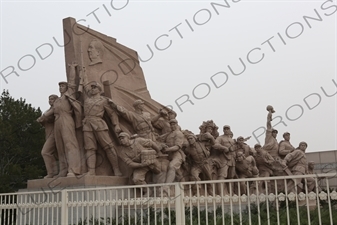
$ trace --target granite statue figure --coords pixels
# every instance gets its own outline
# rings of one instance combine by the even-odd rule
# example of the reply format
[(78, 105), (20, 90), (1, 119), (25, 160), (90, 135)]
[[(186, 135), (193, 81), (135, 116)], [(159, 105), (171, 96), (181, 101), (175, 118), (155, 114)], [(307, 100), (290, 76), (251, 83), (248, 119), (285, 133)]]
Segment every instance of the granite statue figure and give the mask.
[(271, 123), (272, 119), (272, 115), (275, 111), (272, 106), (268, 105), (267, 108), (268, 113), (267, 120), (267, 127), (265, 139), (265, 143), (263, 147), (264, 150), (268, 151), (271, 156), (275, 158), (279, 158), (278, 150), (279, 146), (276, 138), (278, 133), (279, 132), (275, 129), (273, 129)]
[[(284, 166), (284, 170), (290, 170), (287, 175), (303, 175), (308, 174), (307, 161), (306, 157), (305, 152), (308, 146), (306, 142), (300, 142), (298, 147), (292, 152), (286, 155), (282, 162), (283, 166)], [(302, 178), (294, 178), (296, 179), (291, 179), (287, 184), (287, 191), (289, 192), (293, 192), (298, 193), (301, 191), (305, 192), (304, 181)], [(308, 192), (309, 192), (313, 190), (315, 186), (315, 182), (313, 178), (307, 178), (307, 186)]]
[(88, 170), (87, 175), (93, 176), (97, 174), (95, 173), (96, 167), (96, 152), (99, 144), (105, 152), (113, 170), (115, 176), (121, 176), (122, 174), (119, 168), (118, 163), (118, 157), (116, 151), (115, 145), (110, 136), (108, 131), (108, 127), (106, 123), (103, 119), (104, 113), (108, 114), (114, 127), (114, 131), (117, 133), (121, 132), (118, 122), (118, 118), (115, 111), (110, 105), (111, 100), (105, 97), (101, 96), (102, 90), (102, 86), (97, 82), (88, 82), (85, 71), (81, 74), (83, 74), (83, 81), (85, 93), (86, 95), (84, 99), (84, 111), (83, 128), (84, 146), (86, 153), (86, 158)]
[(283, 135), (284, 140), (280, 141), (279, 146), (279, 150), (278, 152), (281, 159), (284, 159), (285, 156), (291, 152), (295, 150), (295, 149), (290, 142), (290, 134), (289, 132), (285, 132)]
[(133, 105), (134, 109), (134, 111), (130, 111), (123, 107), (112, 103), (112, 107), (117, 110), (118, 113), (128, 121), (132, 124), (133, 128), (138, 136), (143, 138), (150, 139), (154, 141), (156, 141), (156, 136), (154, 133), (154, 129), (151, 122), (151, 117), (150, 113), (144, 111), (144, 102), (139, 99), (134, 101)]
[(119, 149), (121, 158), (127, 165), (133, 169), (132, 180), (136, 185), (147, 184), (145, 175), (150, 171), (157, 175), (156, 183), (165, 183), (167, 169), (157, 158), (162, 155), (161, 150), (161, 146), (157, 145), (154, 141), (138, 137), (130, 140), (130, 135), (124, 131), (119, 134), (119, 138), (121, 145)]
[[(259, 173), (259, 171), (257, 168), (255, 160), (253, 156), (251, 155), (246, 156), (244, 152), (240, 151), (236, 153), (236, 165), (235, 165), (237, 177), (240, 179), (245, 178), (254, 178), (258, 177)], [(247, 194), (247, 189), (246, 182), (242, 181), (241, 183), (240, 181), (240, 194)], [(253, 183), (251, 184), (250, 185), (250, 193), (253, 193), (255, 188), (255, 184)]]
[(81, 171), (81, 164), (80, 151), (75, 131), (76, 128), (80, 128), (82, 125), (81, 121), (82, 119), (82, 106), (80, 102), (76, 100), (75, 93), (76, 93), (75, 74), (76, 76), (75, 67), (78, 65), (73, 63), (68, 65), (70, 69), (68, 77), (68, 82), (59, 82), (59, 88), (61, 96), (55, 100), (53, 105), (52, 110), (47, 113), (46, 112), (46, 116), (53, 114), (55, 118), (54, 127), (54, 132), (59, 161), (59, 173), (56, 177), (66, 177), (64, 176), (72, 177), (76, 175), (80, 175), (83, 171)]
[[(175, 181), (176, 179), (176, 174), (177, 172), (180, 168), (182, 164), (186, 159), (186, 155), (185, 154), (182, 150), (182, 146), (184, 141), (184, 135), (180, 130), (180, 128), (176, 119), (172, 119), (170, 120), (171, 132), (166, 135), (164, 148), (162, 151), (163, 153), (167, 153), (169, 158), (169, 163), (167, 175), (165, 182), (166, 183), (171, 183)], [(183, 178), (181, 176), (178, 180)]]
[[(233, 147), (235, 143), (234, 139), (232, 139), (232, 133), (229, 125), (225, 125), (224, 124), (223, 129), (224, 134), (216, 138), (215, 143), (212, 147), (216, 150), (211, 152), (215, 155), (210, 156), (213, 161), (217, 166), (217, 180), (232, 179), (235, 177), (235, 152), (233, 148)], [(222, 184), (218, 183), (218, 194), (222, 194)], [(228, 185), (224, 185), (224, 194), (229, 194), (229, 187), (226, 186)]]
[[(54, 123), (55, 119), (53, 114), (48, 113), (53, 111), (53, 105), (58, 96), (53, 94), (49, 96), (49, 103), (50, 107), (42, 116), (37, 119), (37, 122), (41, 123), (41, 125), (43, 125), (45, 129), (45, 138), (46, 140), (43, 146), (41, 153), (42, 156), (46, 167), (47, 173), (47, 175), (43, 178), (52, 178), (58, 174), (58, 168), (56, 159), (57, 155), (56, 142), (55, 143), (54, 128)], [(49, 116), (45, 116), (48, 115), (49, 114)]]
[[(186, 151), (187, 152), (187, 156), (191, 158), (192, 165), (190, 170), (191, 180), (196, 181), (207, 180), (211, 180), (212, 178), (212, 169), (210, 163), (208, 159), (210, 155), (210, 149), (205, 146), (205, 142), (200, 141), (195, 135), (191, 134), (187, 137), (189, 144), (189, 145)], [(207, 193), (212, 194), (212, 188), (210, 187), (208, 188), (209, 192)], [(193, 191), (196, 192), (196, 190)], [(203, 179), (200, 178), (202, 177)]]

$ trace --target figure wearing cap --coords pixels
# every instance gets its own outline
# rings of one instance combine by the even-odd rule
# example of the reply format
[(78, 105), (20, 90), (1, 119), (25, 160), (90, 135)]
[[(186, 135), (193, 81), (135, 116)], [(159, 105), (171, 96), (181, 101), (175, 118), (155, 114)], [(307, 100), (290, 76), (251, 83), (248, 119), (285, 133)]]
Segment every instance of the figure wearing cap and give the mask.
[[(189, 144), (186, 150), (186, 152), (192, 160), (192, 166), (190, 171), (191, 179), (197, 181), (201, 181), (200, 174), (203, 174), (205, 180), (211, 180), (212, 178), (212, 170), (211, 165), (208, 160), (208, 159), (210, 155), (210, 151), (211, 150), (206, 147), (205, 142), (200, 141), (194, 134), (188, 134), (187, 137)], [(208, 194), (212, 195), (213, 194), (212, 187), (208, 185)], [(196, 191), (193, 187), (195, 195), (197, 191), (197, 190)], [(199, 185), (199, 189), (200, 191), (200, 187)]]
[(111, 138), (110, 139), (109, 130), (107, 124), (103, 119), (104, 113), (107, 113), (114, 127), (114, 132), (118, 134), (121, 130), (119, 127), (118, 117), (115, 111), (110, 104), (110, 99), (105, 97), (101, 96), (102, 88), (100, 84), (96, 81), (88, 82), (87, 78), (86, 73), (83, 73), (84, 91), (85, 89), (86, 96), (84, 96), (84, 116), (83, 125), (84, 147), (86, 151), (86, 158), (88, 169), (87, 175), (93, 176), (96, 175), (96, 154), (99, 144), (103, 150), (104, 150), (113, 170), (115, 176), (123, 176), (119, 169), (118, 161), (118, 157), (116, 152), (115, 145)]
[(175, 181), (176, 177), (176, 173), (180, 168), (182, 164), (185, 160), (186, 158), (185, 154), (182, 150), (182, 148), (184, 141), (184, 135), (180, 130), (180, 128), (176, 119), (172, 119), (169, 121), (171, 128), (171, 132), (166, 135), (165, 142), (166, 145), (162, 151), (165, 153), (168, 153), (169, 157), (169, 163), (167, 175), (165, 183), (171, 183)]
[(290, 134), (289, 132), (285, 132), (283, 135), (284, 140), (280, 141), (279, 146), (279, 155), (281, 159), (285, 159), (283, 158), (289, 153), (295, 150), (295, 148), (291, 145), (290, 140)]
[(273, 164), (275, 160), (274, 159), (269, 153), (262, 148), (260, 144), (255, 144), (254, 148), (256, 152), (256, 153), (254, 156), (257, 166), (259, 170), (259, 176), (262, 177), (268, 177), (272, 175), (273, 173), (272, 168), (272, 164)]
[[(242, 152), (237, 152), (236, 157), (236, 169), (237, 175), (239, 179), (246, 178), (254, 178), (258, 177), (259, 173), (259, 171), (256, 166), (255, 158), (251, 155), (250, 155), (246, 157), (244, 153)], [(247, 194), (247, 189), (246, 182), (241, 180), (240, 185), (240, 193), (243, 194)], [(251, 194), (255, 186), (255, 182), (252, 184), (250, 184)]]
[(150, 139), (156, 142), (156, 138), (153, 132), (154, 132), (151, 121), (151, 116), (149, 112), (144, 112), (144, 103), (143, 101), (139, 99), (134, 101), (133, 106), (135, 110), (136, 111), (130, 111), (121, 106), (113, 105), (118, 112), (122, 116), (128, 121), (131, 123), (134, 129), (135, 133), (139, 136), (143, 138)]
[[(259, 171), (259, 177), (269, 177), (273, 175), (273, 165), (275, 161), (275, 160), (268, 152), (263, 149), (262, 148), (260, 144), (255, 144), (254, 148), (256, 152), (256, 153), (254, 156), (254, 158), (256, 162), (257, 167)], [(261, 182), (260, 181), (258, 190), (261, 192), (265, 190), (266, 188), (265, 186), (264, 188), (265, 182)], [(272, 190), (270, 188), (270, 182), (268, 181), (267, 180), (268, 190)]]
[[(293, 175), (303, 175), (308, 173), (307, 168), (307, 161), (306, 157), (305, 152), (308, 146), (306, 142), (300, 142), (298, 147), (292, 152), (286, 155), (286, 156), (283, 161), (283, 165), (288, 167)], [(289, 181), (288, 182), (287, 187), (288, 192), (293, 192), (296, 190), (295, 186), (294, 181), (296, 182), (296, 186), (300, 188), (303, 191), (305, 191), (305, 187), (302, 185), (305, 184), (305, 183), (303, 178), (296, 178)], [(313, 190), (315, 186), (315, 182), (313, 178), (306, 178), (307, 182), (308, 192), (312, 191)]]
[(306, 174), (307, 172), (307, 162), (305, 152), (307, 148), (307, 143), (302, 141), (303, 142), (300, 142), (298, 147), (292, 152), (288, 154), (287, 155), (282, 162), (286, 165), (292, 170), (295, 172), (299, 172), (302, 174)]
[(152, 126), (160, 131), (157, 133), (160, 135), (162, 135), (170, 132), (171, 130), (169, 122), (170, 119), (174, 119), (176, 117), (176, 113), (172, 110), (168, 108), (164, 107), (163, 109), (160, 109), (158, 114), (151, 119)]
[(149, 139), (140, 138), (130, 139), (130, 135), (126, 132), (122, 132), (118, 135), (121, 145), (119, 149), (121, 159), (131, 168), (133, 169), (132, 180), (136, 185), (140, 185), (147, 184), (145, 180), (146, 174), (151, 170), (155, 175), (156, 183), (164, 183), (166, 178), (167, 164), (161, 163), (157, 160), (158, 155), (162, 155), (161, 151), (161, 146), (159, 146), (153, 141)]
[[(224, 134), (216, 138), (215, 143), (213, 147), (216, 151), (213, 151), (211, 156), (210, 158), (214, 160), (215, 163), (216, 161), (217, 173), (217, 180), (232, 179), (235, 177), (235, 153), (233, 147), (235, 143), (234, 139), (231, 138), (232, 133), (229, 125), (225, 125), (224, 127), (223, 125), (223, 130)], [(224, 192), (225, 194), (229, 194), (229, 187), (226, 186), (228, 185), (224, 185)], [(222, 189), (221, 184), (218, 184), (218, 194), (219, 194), (223, 193), (221, 189)]]
[(243, 153), (245, 157), (248, 157), (249, 155), (253, 155), (253, 151), (251, 149), (245, 142), (246, 139), (244, 137), (240, 136), (239, 136), (236, 141), (234, 145), (233, 144), (233, 148), (236, 153), (241, 152)]
[(268, 151), (270, 155), (276, 159), (277, 158), (279, 158), (279, 152), (278, 154), (279, 145), (277, 139), (276, 139), (278, 131), (272, 128), (271, 122), (272, 120), (272, 113), (276, 112), (275, 111), (271, 105), (267, 106), (268, 115), (267, 116), (267, 127), (265, 139), (265, 143), (263, 147), (264, 150)]
[(77, 66), (76, 62), (68, 65), (70, 68), (68, 76), (68, 82), (59, 82), (59, 88), (61, 96), (54, 101), (53, 106), (53, 110), (46, 113), (47, 117), (49, 113), (55, 115), (54, 132), (59, 161), (59, 173), (57, 177), (73, 176), (81, 174), (80, 151), (78, 143), (76, 136), (75, 128), (81, 127), (82, 111), (82, 107), (80, 103), (76, 100), (75, 95), (76, 91), (75, 78), (76, 74), (75, 67)]

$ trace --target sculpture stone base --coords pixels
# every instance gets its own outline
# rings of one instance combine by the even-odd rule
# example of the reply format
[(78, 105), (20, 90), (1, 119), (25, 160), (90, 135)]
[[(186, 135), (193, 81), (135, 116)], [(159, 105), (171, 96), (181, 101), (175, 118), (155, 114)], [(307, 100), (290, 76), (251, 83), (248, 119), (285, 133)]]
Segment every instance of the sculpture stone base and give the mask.
[(27, 190), (35, 189), (50, 189), (50, 190), (63, 188), (86, 188), (93, 187), (116, 186), (124, 186), (129, 184), (129, 177), (107, 176), (87, 176), (81, 175), (83, 176), (73, 177), (48, 178), (44, 179), (28, 180), (27, 185)]

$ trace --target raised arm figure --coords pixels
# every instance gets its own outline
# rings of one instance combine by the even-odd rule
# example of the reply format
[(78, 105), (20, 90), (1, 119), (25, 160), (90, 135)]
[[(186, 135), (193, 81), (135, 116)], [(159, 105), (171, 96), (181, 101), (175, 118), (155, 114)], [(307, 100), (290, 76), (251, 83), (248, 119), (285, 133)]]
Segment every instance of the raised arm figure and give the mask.
[(97, 144), (99, 144), (105, 152), (113, 170), (115, 176), (123, 176), (119, 169), (118, 161), (118, 157), (116, 152), (115, 145), (111, 138), (110, 138), (107, 125), (103, 118), (105, 111), (109, 116), (113, 125), (116, 133), (119, 133), (121, 131), (118, 123), (118, 118), (114, 110), (110, 105), (111, 100), (105, 97), (101, 96), (102, 90), (103, 92), (101, 85), (97, 82), (88, 82), (85, 71), (83, 74), (83, 79), (84, 89), (86, 94), (84, 102), (84, 117), (83, 123), (84, 147), (86, 151), (86, 156), (88, 168), (88, 173), (86, 174), (92, 176), (96, 175), (96, 153), (98, 148)]
[(169, 115), (166, 109), (160, 109), (158, 114), (151, 119), (151, 124), (152, 122), (153, 127), (159, 130), (159, 135), (162, 135), (170, 132), (171, 130), (169, 122)]
[(81, 118), (82, 108), (80, 103), (76, 100), (75, 95), (75, 73), (76, 75), (75, 67), (77, 66), (76, 62), (68, 65), (69, 67), (68, 82), (59, 82), (59, 88), (61, 96), (54, 101), (53, 108), (53, 113), (55, 117), (54, 130), (57, 152), (58, 150), (59, 164), (59, 172), (58, 177), (73, 176), (81, 174), (80, 156), (80, 151), (78, 143), (76, 136), (75, 129), (81, 127)]
[(275, 112), (272, 106), (268, 105), (270, 106), (267, 106), (268, 115), (267, 116), (267, 128), (266, 132), (265, 143), (263, 147), (264, 150), (268, 151), (271, 156), (275, 158), (275, 159), (279, 157), (278, 150), (279, 145), (278, 144), (276, 137), (278, 133), (279, 132), (275, 129), (273, 129), (271, 124), (272, 118), (272, 113), (274, 113)]
[(149, 112), (145, 112), (144, 109), (144, 102), (139, 99), (134, 101), (133, 106), (135, 110), (134, 111), (130, 111), (121, 106), (111, 103), (112, 107), (114, 107), (118, 112), (121, 116), (122, 116), (132, 124), (133, 128), (138, 135), (139, 136), (143, 138), (150, 139), (154, 141), (156, 141), (156, 137), (154, 134), (154, 129), (151, 122), (151, 116)]

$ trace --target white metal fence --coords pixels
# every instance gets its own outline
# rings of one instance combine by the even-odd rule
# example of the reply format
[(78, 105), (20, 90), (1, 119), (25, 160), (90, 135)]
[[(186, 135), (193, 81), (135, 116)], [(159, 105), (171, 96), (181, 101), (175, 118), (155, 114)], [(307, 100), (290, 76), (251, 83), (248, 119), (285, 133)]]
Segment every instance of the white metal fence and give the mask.
[[(192, 225), (215, 224), (241, 224), (245, 225), (266, 224), (270, 225), (279, 224), (310, 224), (314, 225), (337, 224), (337, 192), (329, 187), (329, 180), (336, 179), (335, 174), (313, 175), (243, 179), (215, 181), (191, 182), (142, 186), (123, 186), (104, 188), (70, 189), (0, 194), (0, 225), (102, 225), (109, 224), (113, 225), (122, 224), (129, 225), (148, 224), (173, 225), (188, 224)], [(313, 180), (315, 187), (311, 192), (308, 188)]]

